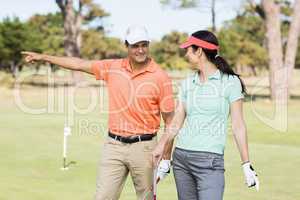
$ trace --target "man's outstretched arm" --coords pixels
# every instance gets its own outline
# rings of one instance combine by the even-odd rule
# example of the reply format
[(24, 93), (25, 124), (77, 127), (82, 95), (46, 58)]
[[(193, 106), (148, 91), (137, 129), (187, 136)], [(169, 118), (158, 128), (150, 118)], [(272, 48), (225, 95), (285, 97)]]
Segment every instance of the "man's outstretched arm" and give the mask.
[(66, 57), (52, 56), (44, 54), (41, 54), (33, 52), (23, 51), (22, 54), (25, 55), (25, 61), (28, 62), (43, 61), (51, 63), (70, 70), (80, 71), (85, 72), (90, 74), (94, 74), (92, 72), (92, 61), (84, 60), (79, 58), (73, 57)]

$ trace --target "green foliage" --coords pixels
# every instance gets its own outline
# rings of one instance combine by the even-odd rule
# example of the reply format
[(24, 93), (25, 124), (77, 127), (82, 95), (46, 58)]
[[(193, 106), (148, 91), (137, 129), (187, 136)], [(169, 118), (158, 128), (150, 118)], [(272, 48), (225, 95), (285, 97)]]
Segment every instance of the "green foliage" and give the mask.
[[(41, 15), (37, 14), (31, 17), (27, 22), (33, 32), (31, 33), (36, 35), (36, 42), (37, 52), (53, 55), (59, 56), (63, 56), (64, 54), (64, 44), (63, 37), (64, 39), (63, 20), (62, 15), (58, 12), (54, 13), (50, 13), (45, 15)], [(55, 70), (59, 67), (53, 65), (53, 70)], [(37, 63), (37, 68), (38, 70), (39, 66)]]
[[(64, 40), (63, 17), (60, 12), (43, 15), (34, 15), (26, 22), (22, 22), (17, 18), (7, 18), (0, 22), (0, 70), (10, 71), (13, 66), (22, 66), (22, 59), (20, 51), (25, 50), (29, 51), (42, 52), (46, 54), (62, 56), (64, 53)], [(267, 53), (265, 47), (265, 27), (261, 18), (246, 5), (243, 12), (235, 18), (224, 24), (217, 34), (219, 39), (221, 50), (220, 54), (226, 58), (231, 66), (251, 67), (260, 68), (267, 68)], [(102, 24), (97, 21), (108, 15), (101, 7), (92, 0), (83, 0), (81, 13), (83, 18), (84, 28), (82, 32), (81, 53), (81, 57), (89, 59), (94, 59), (117, 58), (126, 56), (126, 49), (123, 43), (120, 39), (107, 37), (104, 32)], [(155, 41), (151, 42), (151, 53), (155, 60), (163, 67), (167, 69), (184, 69), (188, 66), (188, 62), (184, 58), (184, 51), (179, 49), (179, 45), (187, 38), (187, 34), (174, 31), (164, 36), (160, 41)], [(286, 39), (290, 24), (291, 6), (288, 1), (282, 0), (282, 37)], [(197, 6), (196, 3), (200, 0), (160, 0), (164, 5), (175, 5), (180, 8)], [(296, 67), (300, 68), (300, 46), (299, 44), (296, 60)], [(75, 12), (78, 14), (79, 10)]]
[(2, 34), (0, 34), (0, 49), (3, 49), (4, 47), (4, 39)]
[(291, 16), (293, 12), (291, 1), (287, 0), (280, 0), (279, 2), (280, 6), (280, 10), (281, 14), (287, 16)]
[(84, 15), (84, 23), (89, 23), (94, 20), (97, 19), (102, 18), (110, 15), (106, 12), (99, 4), (95, 3), (91, 0), (83, 0), (84, 11), (85, 11), (83, 15)]
[(58, 12), (53, 14), (51, 13), (44, 15), (35, 15), (30, 18), (28, 23), (32, 29), (33, 33), (37, 35), (39, 42), (38, 46), (40, 51), (41, 52), (52, 55), (63, 55), (64, 53), (64, 46), (63, 39), (64, 35), (63, 24), (63, 20), (61, 14)]
[(267, 67), (267, 53), (264, 47), (264, 26), (262, 20), (258, 17), (253, 15), (249, 15), (245, 14), (238, 17), (229, 22), (220, 30), (218, 34), (221, 50), (221, 55), (225, 57), (228, 61), (230, 65), (235, 66), (239, 65), (245, 67)]
[(197, 6), (198, 0), (160, 0), (160, 2), (164, 5), (169, 5), (175, 8), (192, 8)]
[(93, 59), (117, 58), (124, 57), (126, 54), (126, 50), (124, 45), (119, 39), (106, 37), (105, 36), (103, 32), (92, 29), (90, 29), (83, 32), (82, 39), (83, 40), (82, 45), (81, 51), (82, 57)]
[(37, 39), (37, 35), (32, 31), (30, 27), (27, 23), (23, 23), (17, 18), (9, 19), (11, 18), (5, 18), (0, 24), (0, 65), (1, 69), (8, 71), (12, 70), (15, 66), (19, 66), (22, 61), (22, 57), (20, 52), (24, 50), (35, 51), (39, 51), (38, 45), (39, 41)]
[[(66, 19), (67, 15), (71, 15), (71, 16), (75, 15), (76, 20), (72, 21), (75, 23), (73, 25), (77, 24), (77, 26), (79, 21), (79, 27), (80, 26), (82, 22), (84, 25), (91, 25), (92, 22), (95, 22), (94, 24), (96, 24), (98, 29), (103, 29), (103, 27), (101, 23), (96, 23), (96, 19), (97, 20), (100, 20), (105, 17), (109, 16), (109, 13), (104, 10), (100, 5), (94, 2), (94, 0), (78, 0), (70, 2), (71, 1), (59, 0), (55, 0), (56, 4), (58, 5), (61, 10), (61, 13), (64, 21)], [(66, 11), (70, 7), (68, 6), (72, 6), (72, 11), (73, 15)]]
[(186, 33), (182, 33), (175, 31), (171, 32), (171, 33), (164, 36), (161, 41), (157, 42), (153, 42), (151, 46), (151, 53), (154, 58), (162, 67), (170, 69), (183, 69), (187, 67), (188, 65), (187, 61), (184, 58), (184, 54), (185, 52), (179, 48), (179, 45), (185, 41), (188, 35)]

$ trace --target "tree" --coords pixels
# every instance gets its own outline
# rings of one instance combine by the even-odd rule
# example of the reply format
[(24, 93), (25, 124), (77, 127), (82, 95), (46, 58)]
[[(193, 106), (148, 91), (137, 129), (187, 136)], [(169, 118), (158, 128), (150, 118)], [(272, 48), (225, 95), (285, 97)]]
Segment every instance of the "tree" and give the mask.
[(295, 62), (299, 36), (300, 32), (300, 0), (295, 0), (288, 34), (286, 48), (284, 49), (281, 30), (281, 11), (283, 4), (287, 4), (290, 2), (286, 1), (262, 0), (260, 5), (255, 3), (254, 1), (250, 1), (250, 4), (263, 19), (264, 19), (266, 28), (266, 36), (267, 43), (269, 62), (270, 69), (269, 74), (270, 89), (271, 93), (271, 98), (279, 102), (285, 103), (289, 95), (289, 88), (292, 71), (294, 68)]
[[(39, 47), (41, 51), (41, 52), (52, 55), (62, 56), (64, 53), (64, 46), (63, 37), (64, 39), (63, 20), (62, 15), (58, 12), (56, 13), (51, 13), (44, 15), (37, 14), (31, 17), (28, 21), (29, 26), (31, 27), (32, 33), (32, 34), (36, 34), (39, 39)], [(54, 71), (58, 68), (53, 65), (50, 65), (50, 66), (53, 72)], [(36, 67), (37, 71), (38, 70), (40, 65), (37, 62)]]
[(163, 36), (162, 40), (158, 42), (153, 42), (151, 48), (151, 53), (156, 61), (160, 64), (165, 68), (170, 69), (182, 69), (187, 68), (188, 64), (184, 57), (185, 52), (183, 50), (179, 49), (179, 45), (184, 42), (187, 38), (189, 36), (185, 33), (181, 33), (176, 31), (174, 31), (169, 34)]
[(33, 16), (29, 18), (28, 23), (34, 32), (38, 33), (40, 38), (40, 47), (43, 53), (50, 54), (63, 55), (64, 51), (64, 42), (63, 44), (64, 31), (62, 27), (63, 25), (63, 20), (61, 15), (58, 11), (57, 13), (49, 13), (45, 15), (42, 15), (38, 14)]
[(295, 0), (295, 4), (294, 5), (292, 19), (289, 31), (287, 44), (286, 49), (284, 64), (288, 69), (288, 80), (289, 85), (290, 85), (292, 77), (292, 73), (295, 66), (295, 63), (298, 45), (300, 30), (300, 0)]
[[(196, 7), (207, 8), (210, 10), (211, 16), (212, 31), (215, 32), (216, 30), (216, 0), (160, 0), (160, 2), (164, 5), (169, 5), (174, 8), (192, 8)], [(200, 5), (200, 3), (201, 2), (204, 4)]]
[(221, 55), (225, 57), (231, 66), (235, 66), (237, 73), (245, 75), (256, 75), (256, 68), (262, 68), (267, 66), (267, 53), (264, 47), (264, 33), (263, 22), (261, 18), (250, 13), (246, 11), (239, 15), (235, 18), (225, 23), (224, 25), (217, 34), (219, 39), (220, 47), (220, 51)]
[[(287, 77), (276, 77), (279, 79), (275, 81), (275, 76), (278, 72), (283, 66), (283, 54), (282, 50), (283, 50), (281, 42), (280, 13), (280, 6), (273, 1), (269, 0), (265, 1), (263, 0), (262, 2), (262, 6), (265, 13), (266, 27), (266, 32), (267, 44), (269, 56), (270, 76), (271, 98), (275, 99), (279, 98), (279, 88), (275, 88), (277, 87), (282, 87), (282, 89), (286, 88), (286, 86), (284, 86), (284, 81), (285, 83)], [(280, 91), (281, 94), (283, 92), (286, 93), (286, 91)], [(281, 82), (280, 84), (276, 84), (276, 82)], [(281, 95), (280, 95), (280, 97), (285, 97)], [(281, 98), (277, 100), (283, 100)]]
[[(95, 3), (91, 0), (80, 0), (76, 1), (77, 5), (76, 7), (73, 0), (55, 0), (60, 9), (62, 13), (64, 24), (64, 43), (65, 53), (67, 56), (80, 57), (81, 37), (81, 27), (83, 23), (87, 24), (87, 23), (100, 18), (100, 19), (109, 15), (99, 5)], [(76, 82), (81, 79), (79, 73), (74, 73)]]
[(1, 69), (12, 73), (13, 76), (16, 77), (18, 73), (22, 68), (22, 57), (20, 52), (26, 49), (30, 51), (40, 51), (39, 46), (39, 40), (36, 34), (32, 33), (30, 28), (27, 23), (23, 23), (17, 18), (9, 19), (11, 18), (5, 18), (1, 24), (0, 22), (0, 65)]
[(298, 42), (298, 47), (296, 59), (295, 64), (295, 68), (296, 68), (300, 69), (300, 42)]
[(115, 38), (113, 38), (105, 37), (104, 32), (99, 30), (94, 29), (84, 30), (82, 36), (83, 40), (83, 44), (81, 50), (82, 56), (83, 56), (90, 59), (97, 60), (95, 59), (119, 58), (123, 57), (126, 55), (126, 51), (124, 43), (122, 43), (119, 39)]

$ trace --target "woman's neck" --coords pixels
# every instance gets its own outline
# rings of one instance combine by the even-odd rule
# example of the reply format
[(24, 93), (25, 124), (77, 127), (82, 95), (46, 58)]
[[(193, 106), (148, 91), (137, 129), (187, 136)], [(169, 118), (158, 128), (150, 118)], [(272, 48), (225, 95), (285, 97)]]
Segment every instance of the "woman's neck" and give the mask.
[(203, 82), (207, 81), (209, 76), (210, 76), (217, 72), (215, 71), (218, 69), (213, 63), (206, 61), (207, 62), (203, 62), (199, 63), (199, 69), (198, 67), (200, 74), (199, 72), (200, 81)]

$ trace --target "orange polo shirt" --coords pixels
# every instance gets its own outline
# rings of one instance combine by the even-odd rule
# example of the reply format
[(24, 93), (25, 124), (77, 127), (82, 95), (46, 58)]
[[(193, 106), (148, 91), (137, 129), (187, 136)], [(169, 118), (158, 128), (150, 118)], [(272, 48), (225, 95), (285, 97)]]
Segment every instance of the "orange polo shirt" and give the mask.
[(172, 88), (172, 83), (166, 72), (161, 69), (152, 59), (147, 66), (137, 72), (132, 71), (128, 58), (123, 59), (116, 59), (95, 61), (92, 65), (92, 71), (97, 80), (105, 80), (108, 89), (109, 99), (109, 131), (117, 135), (127, 136), (150, 133), (154, 133), (158, 131), (160, 126), (160, 112), (170, 112), (174, 110), (174, 104)]

